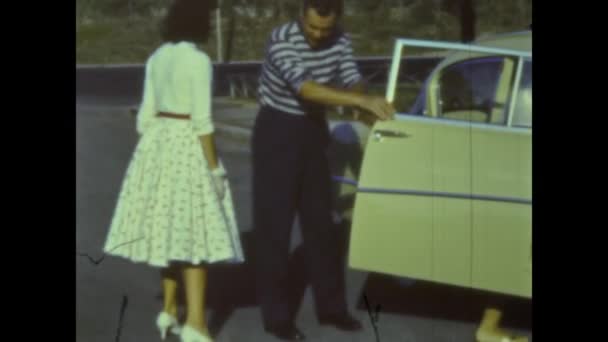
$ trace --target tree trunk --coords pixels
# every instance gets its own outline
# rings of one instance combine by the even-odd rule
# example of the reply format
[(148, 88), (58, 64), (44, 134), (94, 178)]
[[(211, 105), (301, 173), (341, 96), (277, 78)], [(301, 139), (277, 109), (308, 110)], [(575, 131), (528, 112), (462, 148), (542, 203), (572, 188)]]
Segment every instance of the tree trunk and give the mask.
[(236, 26), (236, 14), (234, 8), (234, 1), (231, 0), (229, 10), (229, 27), (228, 29), (226, 45), (225, 60), (226, 63), (230, 62), (233, 49), (234, 42), (234, 38)]
[(273, 21), (277, 21), (280, 17), (283, 11), (283, 4), (282, 4), (284, 0), (277, 0), (273, 2)]
[(460, 0), (460, 13), (461, 35), (461, 41), (464, 43), (469, 43), (475, 40), (476, 14), (475, 16), (474, 0)]

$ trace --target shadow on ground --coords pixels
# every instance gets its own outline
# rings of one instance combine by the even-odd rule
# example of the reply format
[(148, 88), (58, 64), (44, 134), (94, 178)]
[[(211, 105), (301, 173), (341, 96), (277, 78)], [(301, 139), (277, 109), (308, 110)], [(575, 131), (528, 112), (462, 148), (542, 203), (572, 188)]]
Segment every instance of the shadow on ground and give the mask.
[(531, 301), (527, 299), (498, 294), (423, 281), (416, 281), (372, 273), (368, 277), (357, 305), (358, 309), (369, 310), (364, 298), (367, 297), (370, 310), (375, 310), (376, 306), (380, 305), (380, 315), (384, 312), (425, 318), (467, 322), (477, 325), (480, 321), (485, 309), (491, 307), (502, 310), (503, 316), (500, 325), (505, 328), (518, 329), (532, 331), (532, 308)]
[[(208, 327), (212, 335), (216, 335), (219, 332), (235, 310), (239, 308), (257, 306), (254, 283), (255, 277), (252, 260), (252, 236), (251, 232), (241, 233), (241, 241), (246, 261), (241, 264), (216, 264), (208, 267), (207, 270), (206, 309), (208, 312)], [(180, 317), (180, 321), (185, 321), (185, 296), (183, 282), (179, 278), (178, 291), (178, 303), (182, 310)], [(155, 298), (162, 304), (162, 292), (159, 292)]]
[[(241, 240), (246, 260), (243, 264), (235, 265), (213, 265), (208, 268), (208, 281), (206, 293), (206, 306), (209, 311), (209, 329), (212, 335), (219, 333), (234, 311), (240, 308), (251, 307), (257, 307), (257, 302), (255, 292), (255, 277), (253, 246), (253, 232), (241, 233)], [(289, 260), (289, 268), (290, 272), (288, 278), (290, 293), (289, 300), (292, 314), (294, 317), (301, 307), (306, 289), (310, 284), (306, 270), (305, 254), (302, 245), (298, 245), (292, 253)], [(343, 224), (333, 227), (339, 231), (336, 235), (339, 241), (337, 243), (340, 252), (344, 257), (348, 233)], [(181, 281), (178, 287), (178, 303), (183, 307), (185, 299)], [(162, 293), (159, 292), (155, 299), (162, 303)], [(181, 321), (185, 319), (183, 309)]]

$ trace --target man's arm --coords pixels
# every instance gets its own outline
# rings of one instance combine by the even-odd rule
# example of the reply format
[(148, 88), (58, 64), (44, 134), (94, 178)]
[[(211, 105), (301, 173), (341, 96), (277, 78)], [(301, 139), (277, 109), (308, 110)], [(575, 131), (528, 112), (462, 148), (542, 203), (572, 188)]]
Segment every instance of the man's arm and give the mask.
[(349, 91), (353, 92), (357, 94), (363, 94), (367, 91), (365, 82), (361, 80), (353, 85), (354, 86), (350, 87)]
[[(370, 127), (374, 125), (378, 118), (372, 114), (362, 111), (358, 108), (353, 107), (346, 111), (345, 115), (350, 119), (355, 121), (359, 121)], [(363, 94), (367, 93), (367, 87), (365, 82), (361, 80), (350, 87), (347, 91), (357, 94)]]
[(309, 101), (327, 105), (338, 106), (347, 106), (359, 108), (372, 113), (379, 118), (384, 120), (391, 118), (395, 111), (391, 104), (387, 103), (383, 97), (371, 96), (364, 94), (365, 89), (361, 74), (354, 59), (352, 44), (349, 37), (345, 35), (340, 40), (338, 44), (342, 44), (342, 51), (337, 72), (338, 79), (340, 80), (344, 90), (340, 90), (318, 84), (312, 81), (306, 81), (300, 86), (298, 94), (304, 99)]
[(321, 104), (333, 106), (354, 106), (358, 107), (363, 105), (364, 95), (353, 91), (344, 90), (335, 88), (317, 83), (311, 80), (305, 80), (302, 84), (298, 95), (305, 100)]
[(301, 86), (298, 95), (302, 98), (309, 101), (321, 104), (333, 106), (354, 106), (370, 112), (382, 119), (387, 119), (391, 118), (395, 111), (391, 104), (387, 103), (383, 97), (371, 96), (359, 93), (352, 88), (350, 90), (340, 90), (330, 87), (322, 85), (310, 80), (305, 80)]
[[(348, 89), (346, 90), (352, 93), (359, 94), (364, 94), (367, 92), (366, 85), (363, 81), (364, 80), (360, 80)], [(350, 108), (352, 109), (347, 112), (351, 115), (354, 120), (358, 120), (361, 112), (358, 108)]]
[[(365, 95), (338, 89), (320, 84), (312, 80), (312, 76), (304, 66), (298, 52), (290, 42), (282, 40), (277, 35), (269, 45), (266, 53), (266, 57), (270, 64), (278, 70), (281, 76), (296, 94), (303, 99), (314, 103), (333, 106), (351, 106), (361, 108), (370, 112), (382, 119), (387, 119), (391, 117), (394, 111), (391, 105), (386, 102), (383, 98)], [(351, 64), (350, 68), (345, 69), (341, 68), (341, 78), (354, 82), (358, 73), (354, 72)]]

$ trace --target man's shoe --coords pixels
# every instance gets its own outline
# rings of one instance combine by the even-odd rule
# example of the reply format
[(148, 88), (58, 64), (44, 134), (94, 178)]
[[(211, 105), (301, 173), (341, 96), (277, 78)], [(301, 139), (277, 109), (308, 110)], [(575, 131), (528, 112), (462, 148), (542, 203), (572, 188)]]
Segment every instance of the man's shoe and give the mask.
[(287, 341), (301, 341), (305, 340), (305, 335), (301, 331), (300, 332), (296, 326), (292, 324), (290, 325), (286, 325), (274, 328), (265, 328), (265, 331), (271, 334), (280, 339)]
[(346, 331), (359, 331), (363, 329), (361, 323), (348, 313), (344, 313), (344, 314), (328, 316), (320, 317), (319, 321), (321, 325), (331, 325), (341, 330)]

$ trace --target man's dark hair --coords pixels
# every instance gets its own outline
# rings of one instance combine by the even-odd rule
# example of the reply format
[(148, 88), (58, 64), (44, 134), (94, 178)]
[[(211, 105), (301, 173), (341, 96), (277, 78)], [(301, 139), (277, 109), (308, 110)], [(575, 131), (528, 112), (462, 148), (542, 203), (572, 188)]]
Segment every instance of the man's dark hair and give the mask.
[(215, 7), (212, 1), (200, 0), (174, 0), (169, 9), (166, 17), (163, 23), (162, 32), (162, 37), (164, 41), (173, 42), (187, 41), (195, 43), (203, 43), (207, 41), (210, 33), (210, 13)]
[(304, 0), (303, 6), (303, 10), (305, 13), (307, 9), (312, 8), (322, 17), (326, 17), (332, 14), (332, 13), (336, 14), (336, 17), (341, 17), (343, 12), (343, 0)]

